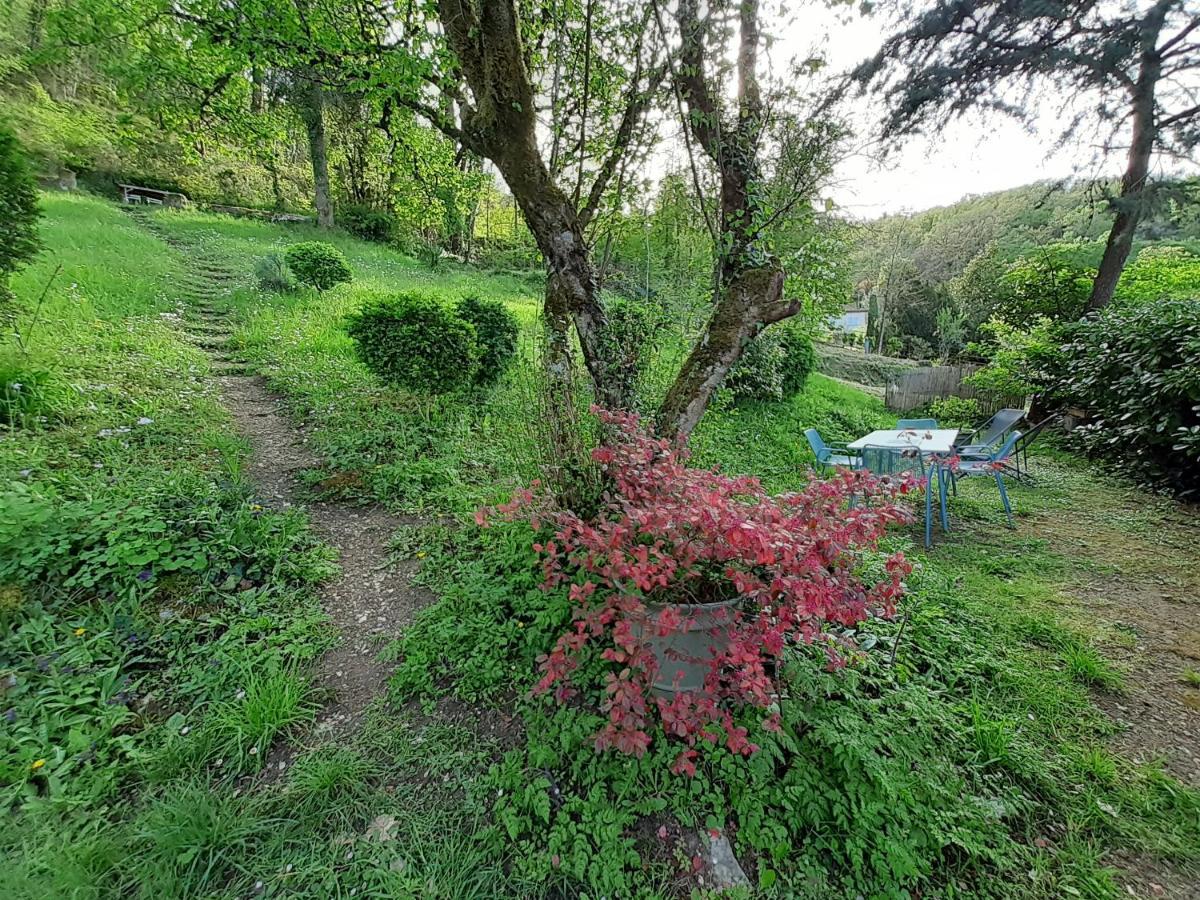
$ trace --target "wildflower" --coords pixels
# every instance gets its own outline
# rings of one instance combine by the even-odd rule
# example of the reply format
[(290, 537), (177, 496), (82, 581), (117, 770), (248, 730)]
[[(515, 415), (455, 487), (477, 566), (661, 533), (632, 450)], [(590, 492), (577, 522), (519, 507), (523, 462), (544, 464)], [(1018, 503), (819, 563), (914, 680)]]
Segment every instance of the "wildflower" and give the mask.
[(416, 554), (416, 555), (418, 559), (423, 559), (427, 557), (427, 553), (425, 551), (421, 551)]
[(83, 627), (77, 627), (74, 631), (74, 635), (78, 637), (82, 636), (86, 633), (86, 629)]
[(19, 382), (12, 382), (9, 386), (12, 391), (17, 392), (21, 391), (23, 384)]
[(32, 763), (31, 768), (34, 772), (44, 767), (47, 761), (43, 758), (37, 760)]
[(148, 417), (141, 417), (137, 420), (136, 424), (140, 426), (144, 426), (152, 424), (154, 420)]
[(152, 572), (148, 569), (144, 569), (136, 576), (138, 581), (145, 582), (149, 581), (152, 576)]

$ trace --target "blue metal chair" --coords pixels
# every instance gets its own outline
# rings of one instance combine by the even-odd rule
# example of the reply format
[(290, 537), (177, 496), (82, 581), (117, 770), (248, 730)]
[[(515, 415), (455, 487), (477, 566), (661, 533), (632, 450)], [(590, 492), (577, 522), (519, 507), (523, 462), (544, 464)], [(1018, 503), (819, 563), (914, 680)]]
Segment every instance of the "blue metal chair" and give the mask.
[(937, 429), (938, 425), (936, 419), (930, 418), (916, 418), (914, 419), (898, 419), (896, 426), (898, 430), (928, 430)]
[(815, 456), (819, 467), (825, 470), (838, 466), (854, 468), (857, 461), (857, 454), (848, 448), (840, 445), (828, 444), (822, 439), (818, 431), (814, 428), (808, 428), (804, 433)]
[(963, 439), (957, 446), (958, 453), (968, 455), (980, 455), (988, 453), (1025, 417), (1024, 409), (1005, 408), (1000, 410), (985, 423)]
[[(959, 477), (990, 476), (995, 478), (1008, 520), (1009, 528), (1014, 527), (1011, 504), (1000, 471), (1007, 466), (1021, 437), (1021, 431), (1012, 431), (999, 448), (990, 454), (969, 454), (964, 451), (956, 468), (943, 467), (942, 472), (949, 474), (949, 480), (953, 485)], [(948, 522), (947, 499), (947, 478), (939, 478), (940, 484), (940, 500), (943, 523)]]
[[(895, 447), (866, 445), (861, 449), (858, 469), (869, 471), (876, 476), (891, 475), (901, 475), (911, 472), (918, 474), (925, 483), (925, 545), (928, 549), (932, 544), (932, 519), (933, 476), (937, 474), (940, 482), (940, 471), (935, 464), (928, 475), (923, 457), (918, 449), (900, 449)], [(943, 511), (943, 530), (947, 530)]]

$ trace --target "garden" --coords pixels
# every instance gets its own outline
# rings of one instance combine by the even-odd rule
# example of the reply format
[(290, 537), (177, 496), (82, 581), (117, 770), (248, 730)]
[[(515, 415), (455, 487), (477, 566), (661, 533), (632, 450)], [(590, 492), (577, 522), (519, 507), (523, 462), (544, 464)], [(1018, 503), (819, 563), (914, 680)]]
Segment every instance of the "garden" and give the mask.
[[(932, 0), (900, 11), (799, 6), (797, 22), (756, 4), (439, 2), (399, 10), (365, 2), (16, 0), (0, 31), (0, 831), (0, 898), (1063, 898), (1195, 898), (1200, 873), (1200, 195), (1188, 157), (1200, 118), (1186, 78), (1200, 64), (1187, 3), (1129, 9)], [(941, 208), (869, 179), (890, 213), (855, 217), (835, 199), (856, 155), (951, 133), (962, 115), (1004, 115), (1049, 146), (1044, 102), (1066, 96), (1076, 177), (979, 195), (967, 184)], [(1107, 175), (1083, 178), (1082, 122), (1131, 145)], [(918, 404), (897, 402), (893, 381), (919, 378), (932, 362), (965, 374)], [(847, 61), (828, 31), (866, 23), (878, 33)], [(794, 52), (800, 24), (828, 29), (811, 56)]]
[[(1170, 719), (1196, 702), (1194, 520), (1186, 509), (1048, 444), (1034, 454), (1035, 487), (1012, 486), (1018, 528), (1007, 530), (994, 493), (964, 482), (952, 531), (925, 552), (899, 486), (809, 479), (813, 459), (797, 436), (811, 423), (845, 439), (891, 423), (879, 400), (814, 373), (788, 398), (720, 403), (699, 425), (686, 459), (619, 416), (607, 466), (623, 500), (591, 526), (554, 512), (535, 488), (546, 433), (524, 413), (537, 398), (535, 288), (514, 276), (443, 270), (348, 237), (332, 242), (354, 280), (326, 289), (264, 290), (254, 272), (262, 258), (302, 242), (294, 229), (197, 213), (152, 213), (155, 235), (104, 200), (46, 197), (43, 236), (51, 250), (14, 282), (38, 285), (61, 263), (42, 310), (57, 326), (32, 334), (23, 372), (41, 372), (35, 416), (5, 441), (6, 798), (18, 826), (4, 833), (13, 896), (202, 895), (675, 895), (704, 889), (712, 836), (726, 836), (755, 895), (1107, 896), (1124, 889), (1184, 891), (1195, 871), (1200, 801), (1195, 791), (1194, 718)], [(246, 472), (249, 455), (273, 452), (235, 429), (205, 351), (188, 340), (177, 296), (194, 257), (223, 259), (228, 277), (212, 301), (232, 323), (235, 351), (262, 376), (317, 456), (301, 487), (306, 503), (379, 504), (401, 515), (378, 566), (412, 565), (429, 603), (371, 649), (391, 662), (357, 729), (331, 742), (315, 724), (330, 698), (312, 672), (333, 641), (320, 594), (335, 565), (301, 509), (266, 506)], [(704, 599), (732, 590), (770, 605), (764, 571), (804, 581), (816, 564), (829, 573), (823, 603), (738, 624), (740, 662), (711, 693), (662, 705), (618, 583), (685, 585)], [(472, 344), (446, 371), (467, 382), (444, 392), (395, 386), (412, 372), (355, 347), (372, 316), (391, 323), (405, 309), (458, 336), (471, 310), (489, 310), (503, 326), (496, 359), (512, 354), (489, 384), (474, 384), (488, 354)], [(859, 558), (812, 560), (813, 531)], [(650, 528), (661, 540), (622, 548), (620, 535)], [(874, 496), (847, 517), (849, 491)], [(728, 553), (730, 524), (745, 536)]]

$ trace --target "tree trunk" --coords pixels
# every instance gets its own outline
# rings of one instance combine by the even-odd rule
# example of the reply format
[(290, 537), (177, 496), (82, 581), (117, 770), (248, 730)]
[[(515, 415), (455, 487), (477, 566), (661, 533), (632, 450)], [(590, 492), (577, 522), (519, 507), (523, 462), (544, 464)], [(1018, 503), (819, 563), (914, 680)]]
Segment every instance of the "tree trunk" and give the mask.
[(781, 303), (785, 274), (779, 265), (748, 269), (733, 275), (722, 289), (715, 309), (702, 338), (693, 349), (667, 394), (658, 413), (658, 432), (668, 436), (688, 436), (699, 422), (716, 390), (742, 355), (744, 350), (758, 335), (765, 325), (786, 317), (782, 313), (790, 307)]
[(256, 65), (252, 68), (251, 75), (252, 88), (250, 102), (250, 112), (255, 115), (260, 115), (265, 111), (266, 105), (266, 92), (263, 73), (261, 68)]
[(1094, 283), (1087, 309), (1091, 311), (1102, 309), (1110, 303), (1131, 250), (1137, 226), (1145, 209), (1148, 197), (1147, 184), (1151, 159), (1158, 133), (1155, 118), (1155, 90), (1162, 71), (1162, 61), (1155, 46), (1162, 23), (1161, 15), (1156, 22), (1147, 22), (1143, 35), (1143, 49), (1137, 81), (1132, 90), (1133, 101), (1131, 139), (1126, 170), (1122, 177), (1120, 195), (1116, 203), (1116, 215)]
[(629, 400), (619, 380), (609, 377), (608, 353), (601, 340), (606, 321), (598, 290), (596, 277), (577, 211), (551, 177), (536, 148), (531, 131), (524, 140), (518, 139), (510, 144), (508, 150), (493, 157), (514, 196), (548, 266), (547, 295), (547, 315), (549, 327), (554, 328), (565, 312), (573, 321), (594, 387), (596, 402), (609, 410), (628, 409)]
[(307, 131), (314, 182), (314, 205), (316, 209), (318, 226), (328, 228), (335, 224), (330, 196), (330, 185), (327, 140), (324, 123), (324, 99), (321, 85), (315, 81), (310, 81), (304, 91), (304, 96), (300, 105), (303, 120)]

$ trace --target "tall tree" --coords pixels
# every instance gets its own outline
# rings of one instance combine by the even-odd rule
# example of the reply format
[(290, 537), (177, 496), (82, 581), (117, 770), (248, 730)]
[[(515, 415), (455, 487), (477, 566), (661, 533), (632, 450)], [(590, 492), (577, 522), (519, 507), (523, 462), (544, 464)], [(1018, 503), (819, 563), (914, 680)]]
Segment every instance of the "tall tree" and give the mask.
[(334, 219), (330, 187), (328, 142), (325, 121), (325, 102), (324, 89), (319, 79), (295, 72), (292, 86), (293, 102), (300, 118), (304, 124), (308, 139), (309, 153), (314, 185), (313, 199), (319, 228), (333, 227)]
[[(797, 95), (783, 88), (767, 100), (759, 71), (763, 38), (759, 0), (742, 0), (737, 4), (709, 3), (702, 9), (698, 0), (678, 0), (675, 11), (679, 50), (671, 69), (676, 95), (686, 110), (686, 128), (715, 170), (719, 187), (713, 228), (716, 247), (712, 313), (701, 339), (696, 343), (665, 398), (658, 415), (659, 428), (666, 433), (690, 433), (704, 413), (711, 396), (763, 327), (793, 316), (803, 308), (799, 301), (784, 299), (786, 270), (767, 240), (767, 230), (800, 203), (809, 199), (827, 156), (820, 152), (836, 139), (836, 126), (810, 127), (823, 116), (803, 117), (797, 114)], [(735, 96), (727, 101), (723, 86), (732, 74), (736, 84)], [(731, 74), (727, 58), (736, 54)], [(764, 172), (769, 158), (773, 172)], [(656, 5), (659, 27), (664, 25)]]
[(931, 6), (906, 10), (907, 26), (888, 40), (878, 54), (856, 70), (860, 81), (872, 84), (890, 103), (883, 129), (885, 138), (940, 124), (973, 108), (982, 107), (1028, 117), (1029, 107), (1013, 105), (1010, 92), (1015, 88), (1042, 88), (1086, 111), (1072, 115), (1062, 137), (1066, 141), (1089, 119), (1108, 129), (1105, 151), (1127, 146), (1127, 157), (1118, 195), (1112, 199), (1114, 220), (1087, 308), (1100, 309), (1109, 303), (1130, 252), (1137, 226), (1152, 202), (1151, 165), (1155, 151), (1187, 157), (1200, 141), (1200, 104), (1196, 103), (1195, 73), (1200, 70), (1200, 4), (1195, 0), (938, 0)]

